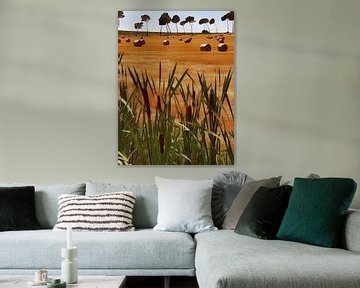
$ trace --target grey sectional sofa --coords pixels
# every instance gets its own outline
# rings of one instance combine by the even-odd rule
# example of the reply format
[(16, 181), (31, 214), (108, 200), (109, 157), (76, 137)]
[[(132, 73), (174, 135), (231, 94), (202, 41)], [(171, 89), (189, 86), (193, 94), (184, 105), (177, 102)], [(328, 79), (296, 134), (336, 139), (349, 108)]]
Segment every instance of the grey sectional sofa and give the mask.
[(194, 236), (186, 233), (153, 231), (157, 218), (157, 190), (155, 185), (131, 185), (87, 182), (86, 184), (53, 186), (35, 185), (35, 202), (39, 221), (44, 229), (33, 231), (18, 231), (0, 232), (0, 275), (33, 273), (34, 269), (47, 268), (52, 275), (59, 274), (61, 261), (60, 248), (66, 245), (66, 232), (55, 232), (51, 230), (57, 213), (57, 197), (61, 194), (84, 194), (91, 195), (119, 191), (133, 191), (136, 196), (133, 220), (137, 231), (131, 232), (73, 232), (73, 242), (78, 248), (79, 255), (77, 259), (80, 274), (132, 275), (139, 276), (196, 276), (200, 288), (267, 287), (360, 287), (360, 211), (350, 211), (345, 224), (343, 244), (343, 249), (333, 249), (277, 240), (261, 240), (237, 234), (229, 230), (223, 230), (201, 233)]

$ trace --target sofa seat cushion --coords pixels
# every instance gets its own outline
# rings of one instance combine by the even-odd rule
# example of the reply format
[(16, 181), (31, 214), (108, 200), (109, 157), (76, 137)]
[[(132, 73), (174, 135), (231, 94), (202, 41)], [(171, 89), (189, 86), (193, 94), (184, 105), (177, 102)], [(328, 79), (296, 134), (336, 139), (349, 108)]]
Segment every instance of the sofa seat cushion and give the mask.
[[(88, 269), (115, 269), (120, 270), (133, 269), (194, 269), (194, 261), (195, 245), (191, 236), (185, 233), (152, 231), (152, 229), (146, 229), (130, 232), (73, 232), (73, 244), (78, 247), (78, 255), (77, 259), (79, 270)], [(31, 269), (35, 270), (40, 268), (53, 269), (60, 269), (62, 259), (60, 254), (61, 252), (61, 247), (66, 247), (66, 232), (60, 232), (49, 230), (32, 230), (30, 231), (1, 232), (0, 241), (0, 269)]]
[(360, 282), (360, 254), (341, 249), (319, 247), (295, 242), (276, 240), (263, 240), (243, 235), (240, 235), (228, 230), (201, 233), (195, 236), (196, 248), (195, 266), (198, 283), (200, 288), (251, 288), (269, 287), (280, 288), (301, 288), (310, 287), (315, 288), (320, 287), (335, 288), (357, 287)]

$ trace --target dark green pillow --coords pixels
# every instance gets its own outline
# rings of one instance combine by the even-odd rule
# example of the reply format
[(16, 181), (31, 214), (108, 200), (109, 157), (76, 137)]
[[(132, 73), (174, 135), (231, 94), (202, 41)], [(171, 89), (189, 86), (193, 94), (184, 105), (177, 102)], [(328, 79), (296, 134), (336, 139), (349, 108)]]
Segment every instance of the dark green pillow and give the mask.
[(293, 189), (285, 215), (277, 234), (277, 238), (283, 240), (295, 241), (325, 247), (338, 247), (345, 215), (349, 208), (355, 193), (357, 184), (352, 179), (344, 178), (323, 178), (313, 179), (295, 178)]
[(275, 188), (260, 187), (255, 193), (247, 205), (238, 222), (235, 229), (236, 233), (262, 239), (275, 239), (278, 230), (286, 210), (292, 189), (292, 187), (287, 185)]
[(23, 230), (31, 230), (40, 228), (35, 212), (35, 190), (33, 186), (27, 186), (25, 187), (0, 187), (0, 231)]

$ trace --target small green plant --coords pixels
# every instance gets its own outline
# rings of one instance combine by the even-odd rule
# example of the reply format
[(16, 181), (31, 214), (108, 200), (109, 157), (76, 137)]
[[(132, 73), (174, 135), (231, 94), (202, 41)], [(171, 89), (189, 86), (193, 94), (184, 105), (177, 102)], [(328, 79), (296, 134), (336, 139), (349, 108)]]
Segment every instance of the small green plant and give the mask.
[[(209, 83), (203, 73), (197, 73), (197, 79), (192, 78), (187, 69), (181, 73), (177, 73), (177, 64), (170, 70), (166, 78), (162, 77), (162, 66), (159, 62), (158, 79), (154, 79), (145, 71), (139, 71), (135, 68), (127, 68), (122, 64), (123, 54), (118, 54), (119, 89), (118, 110), (118, 165), (225, 165), (234, 163), (233, 144), (234, 135), (233, 131), (234, 115), (232, 106), (228, 95), (228, 91), (232, 78), (233, 73), (231, 69), (223, 76), (219, 70), (213, 82)], [(231, 127), (226, 123), (232, 123)]]

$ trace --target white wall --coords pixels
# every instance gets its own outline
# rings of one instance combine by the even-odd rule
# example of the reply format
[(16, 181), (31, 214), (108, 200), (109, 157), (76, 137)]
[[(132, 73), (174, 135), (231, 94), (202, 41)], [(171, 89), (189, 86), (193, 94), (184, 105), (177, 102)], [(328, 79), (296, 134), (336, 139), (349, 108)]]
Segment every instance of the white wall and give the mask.
[[(256, 178), (283, 175), (285, 179), (314, 172), (324, 176), (338, 176), (353, 177), (360, 185), (360, 32), (360, 0), (314, 0), (310, 1), (272, 0), (219, 0), (196, 1), (190, 0), (174, 1), (125, 0), (119, 1), (71, 0), (56, 1), (42, 0), (0, 0), (0, 182), (72, 183), (87, 180), (152, 182), (154, 176), (193, 178), (208, 178), (225, 169), (239, 169)], [(236, 14), (236, 165), (231, 167), (117, 167), (117, 71), (116, 18), (118, 10), (170, 9), (233, 9)], [(360, 207), (359, 191), (353, 206)]]

